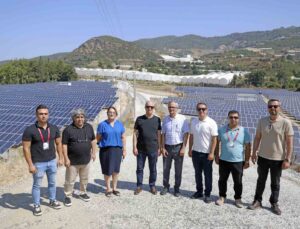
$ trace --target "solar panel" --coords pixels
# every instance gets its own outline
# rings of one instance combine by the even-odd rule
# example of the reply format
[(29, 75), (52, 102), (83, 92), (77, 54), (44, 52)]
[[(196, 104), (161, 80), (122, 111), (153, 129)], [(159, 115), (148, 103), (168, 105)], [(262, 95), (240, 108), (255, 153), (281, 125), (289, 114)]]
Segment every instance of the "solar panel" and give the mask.
[(49, 110), (49, 121), (59, 127), (62, 127), (71, 123), (70, 112), (75, 108), (83, 108), (87, 113), (87, 120), (92, 122), (102, 109), (112, 106), (117, 100), (116, 93), (116, 88), (113, 87), (112, 83), (106, 82), (73, 81), (70, 85), (55, 82), (51, 83), (40, 83), (20, 85), (0, 85), (0, 95), (1, 99), (0, 104), (0, 111), (2, 115), (0, 122), (0, 155), (13, 146), (21, 143), (21, 137), (25, 127), (32, 124), (36, 121), (35, 114), (35, 109), (37, 105), (44, 104), (48, 106)]

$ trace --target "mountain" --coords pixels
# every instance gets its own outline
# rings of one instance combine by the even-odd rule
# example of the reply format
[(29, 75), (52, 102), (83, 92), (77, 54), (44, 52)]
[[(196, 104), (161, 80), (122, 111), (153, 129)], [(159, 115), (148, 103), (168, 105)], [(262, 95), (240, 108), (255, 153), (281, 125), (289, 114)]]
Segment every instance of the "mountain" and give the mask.
[(166, 36), (148, 39), (141, 39), (134, 42), (134, 43), (143, 48), (155, 50), (178, 49), (182, 49), (189, 50), (193, 49), (216, 50), (227, 50), (244, 48), (248, 47), (261, 48), (272, 48), (276, 50), (280, 49), (289, 48), (287, 49), (296, 48), (300, 48), (300, 27), (296, 27), (292, 27), (275, 29), (270, 31), (260, 31), (240, 33), (235, 33), (224, 36), (206, 37), (199, 36), (195, 35), (175, 36)]
[(66, 56), (64, 58), (65, 61), (74, 65), (79, 66), (83, 66), (88, 64), (94, 61), (99, 61), (103, 63), (115, 64), (124, 63), (144, 62), (149, 61), (154, 61), (159, 60), (160, 56), (149, 50), (142, 48), (138, 46), (134, 43), (125, 41), (115, 37), (107, 36), (101, 36), (90, 39), (82, 44), (76, 49)]

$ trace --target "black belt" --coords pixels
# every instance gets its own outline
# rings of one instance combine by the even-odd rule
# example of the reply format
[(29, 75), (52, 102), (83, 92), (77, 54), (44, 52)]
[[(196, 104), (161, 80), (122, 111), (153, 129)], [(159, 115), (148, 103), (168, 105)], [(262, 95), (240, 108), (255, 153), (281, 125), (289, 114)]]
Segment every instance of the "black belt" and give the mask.
[(165, 146), (171, 147), (175, 147), (180, 146), (184, 143), (178, 143), (180, 144), (172, 145), (165, 144)]

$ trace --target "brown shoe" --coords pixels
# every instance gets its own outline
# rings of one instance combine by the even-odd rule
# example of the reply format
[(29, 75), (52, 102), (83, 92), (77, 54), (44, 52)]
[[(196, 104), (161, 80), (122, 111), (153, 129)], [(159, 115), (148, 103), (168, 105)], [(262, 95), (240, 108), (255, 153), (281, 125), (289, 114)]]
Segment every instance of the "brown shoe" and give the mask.
[(250, 205), (249, 204), (248, 209), (253, 210), (255, 210), (262, 207), (262, 205), (259, 201), (255, 200), (256, 201), (253, 201), (252, 205)]
[(142, 188), (141, 187), (137, 187), (135, 191), (134, 190), (134, 195), (138, 195), (141, 191), (142, 193)]
[(150, 192), (154, 195), (158, 194), (157, 193), (157, 189), (155, 187), (151, 187)]
[(281, 215), (281, 211), (277, 203), (276, 204), (272, 204), (271, 209), (273, 213), (277, 215)]

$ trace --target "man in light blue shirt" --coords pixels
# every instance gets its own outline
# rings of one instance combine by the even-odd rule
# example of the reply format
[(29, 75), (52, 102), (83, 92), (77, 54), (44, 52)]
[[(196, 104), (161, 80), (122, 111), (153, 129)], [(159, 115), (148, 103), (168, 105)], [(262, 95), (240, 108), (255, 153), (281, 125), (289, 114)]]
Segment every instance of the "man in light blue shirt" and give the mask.
[[(218, 130), (218, 142), (215, 153), (216, 155), (215, 159), (217, 164), (219, 164), (219, 179), (218, 183), (219, 187), (219, 198), (215, 203), (220, 206), (223, 205), (226, 197), (227, 185), (227, 180), (231, 172), (233, 179), (234, 183), (235, 199), (235, 204), (238, 208), (242, 208), (242, 203), (241, 199), (242, 193), (242, 183), (243, 169), (247, 169), (249, 166), (249, 161), (251, 153), (251, 139), (248, 131), (243, 127), (239, 125), (239, 112), (233, 110), (228, 113), (229, 124), (222, 127)], [(221, 155), (219, 155), (219, 146), (221, 143)]]

